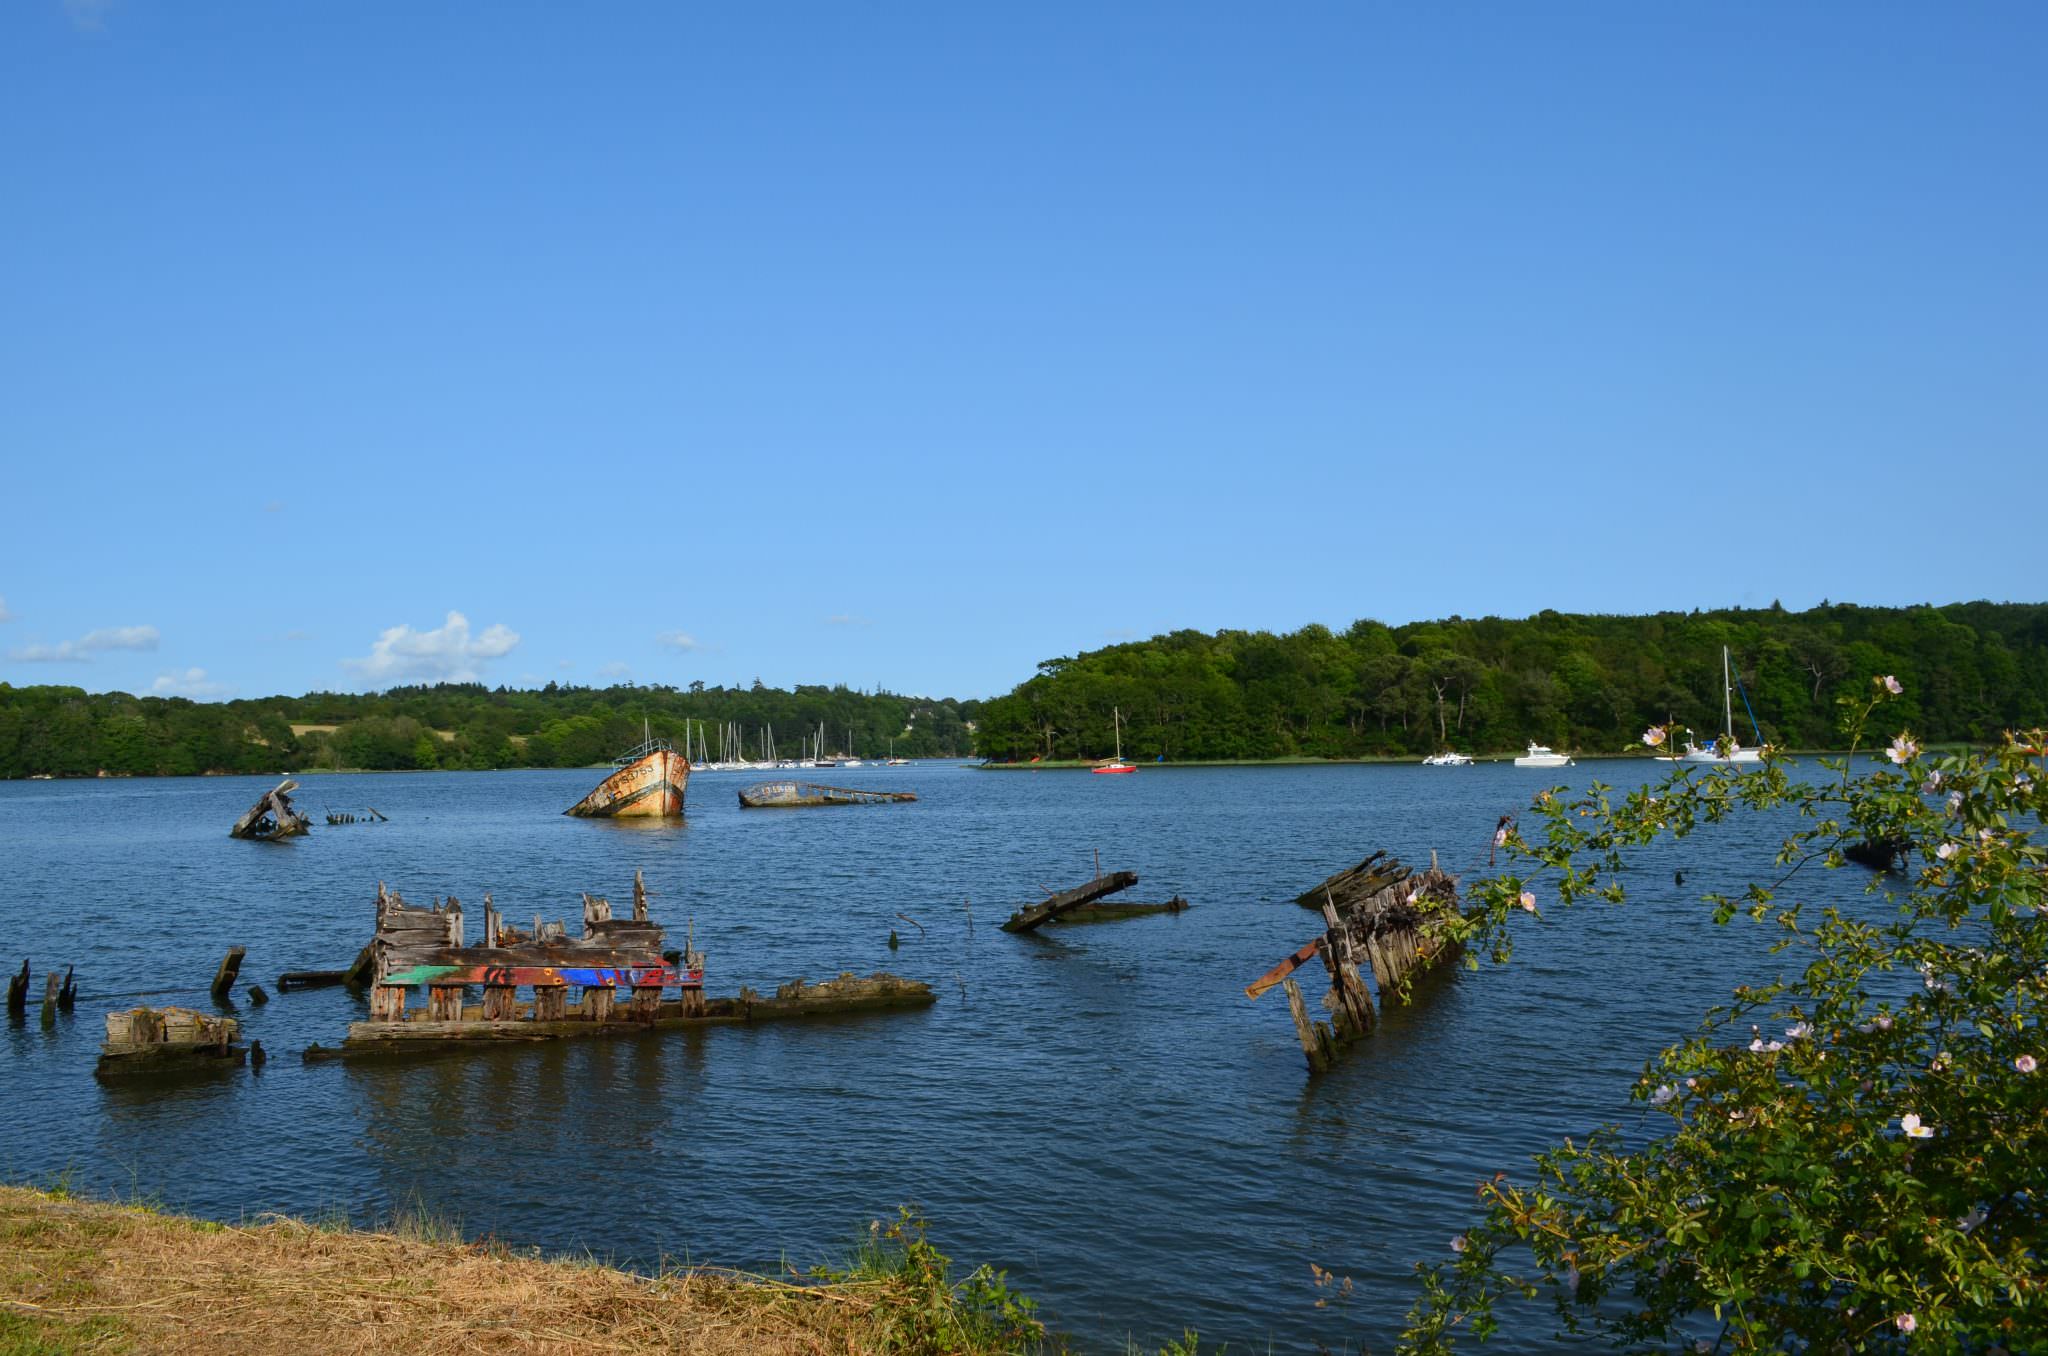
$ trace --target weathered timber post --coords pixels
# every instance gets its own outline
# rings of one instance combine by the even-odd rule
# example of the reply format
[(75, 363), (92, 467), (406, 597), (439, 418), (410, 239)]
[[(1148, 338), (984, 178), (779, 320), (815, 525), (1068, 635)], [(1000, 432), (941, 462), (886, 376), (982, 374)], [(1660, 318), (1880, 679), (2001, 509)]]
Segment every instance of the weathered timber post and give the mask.
[(212, 982), (210, 990), (212, 997), (218, 1002), (228, 1001), (232, 987), (238, 975), (246, 950), (243, 946), (233, 946), (225, 955)]
[(372, 1021), (398, 1022), (403, 1021), (406, 1001), (406, 987), (401, 985), (379, 984), (372, 989), (370, 1017)]
[(604, 1023), (612, 1019), (614, 1005), (614, 991), (610, 987), (598, 986), (586, 986), (582, 988), (581, 1006), (589, 1021)]
[(67, 966), (63, 983), (58, 996), (58, 1007), (63, 1011), (71, 1011), (75, 1005), (76, 989), (73, 966)]
[(57, 1008), (57, 1000), (61, 987), (61, 978), (53, 971), (47, 975), (45, 994), (41, 1005), (40, 1016), (41, 1026), (54, 1028)]
[(1374, 1013), (1370, 994), (1358, 972), (1348, 931), (1331, 900), (1326, 898), (1322, 911), (1327, 927), (1323, 956), (1331, 975), (1332, 989), (1338, 1000), (1338, 1011), (1344, 1019), (1334, 1022), (1341, 1033), (1347, 1022), (1354, 1036), (1366, 1035), (1373, 1029)]
[(13, 1016), (24, 1016), (26, 1011), (26, 996), (31, 973), (29, 960), (25, 958), (19, 974), (9, 977), (7, 990), (6, 1003), (7, 1012)]
[(597, 897), (585, 893), (583, 897), (584, 907), (584, 922), (585, 936), (589, 935), (592, 923), (602, 921), (609, 921), (612, 917), (610, 904), (607, 898)]
[[(483, 987), (483, 1016), (486, 1020), (501, 1021), (515, 1020), (517, 1014), (516, 999), (516, 986), (494, 984)], [(538, 985), (536, 991), (536, 1000), (540, 992)]]
[(448, 932), (448, 946), (459, 948), (464, 945), (464, 922), (462, 910), (458, 899), (450, 895), (446, 903), (446, 912)]
[(533, 985), (534, 1002), (533, 1015), (535, 1022), (565, 1020), (567, 1016), (567, 984), (558, 981), (551, 983)]
[(1328, 1058), (1311, 1020), (1298, 984), (1290, 975), (1282, 981), (1282, 988), (1288, 1000), (1290, 1011), (1311, 1072), (1319, 1073), (1328, 1067)]
[(359, 990), (368, 986), (374, 976), (376, 960), (375, 953), (375, 945), (374, 940), (364, 946), (343, 976), (343, 983), (349, 988)]
[(637, 922), (645, 922), (648, 918), (648, 900), (650, 896), (645, 886), (642, 871), (636, 867), (634, 882), (633, 919)]
[(632, 1020), (651, 1026), (658, 1015), (662, 992), (662, 988), (659, 984), (637, 986), (633, 988), (629, 1005), (629, 1014)]
[(247, 995), (253, 1005), (264, 1005), (269, 1001), (268, 996), (264, 989), (258, 985), (251, 985), (247, 990)]
[(459, 1022), (462, 1018), (462, 1010), (465, 987), (460, 985), (437, 985), (429, 986), (429, 998), (428, 1009), (429, 1021)]
[(494, 907), (491, 894), (487, 891), (483, 899), (484, 909), (484, 937), (482, 945), (487, 948), (496, 948), (499, 944), (499, 931), (500, 917)]

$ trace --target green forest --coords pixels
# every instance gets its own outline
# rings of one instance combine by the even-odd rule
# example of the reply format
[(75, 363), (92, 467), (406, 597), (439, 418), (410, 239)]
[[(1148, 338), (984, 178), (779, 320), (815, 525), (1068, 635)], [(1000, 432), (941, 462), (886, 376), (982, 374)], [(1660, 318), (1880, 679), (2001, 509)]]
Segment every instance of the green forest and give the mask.
[(402, 769), (582, 766), (606, 762), (642, 740), (643, 724), (682, 746), (686, 721), (703, 723), (715, 756), (719, 729), (730, 721), (744, 729), (749, 753), (757, 756), (760, 734), (772, 726), (779, 752), (793, 752), (802, 736), (825, 724), (828, 751), (913, 757), (969, 755), (978, 703), (859, 692), (845, 687), (749, 688), (655, 686), (496, 688), (468, 684), (404, 687), (370, 695), (329, 693), (210, 703), (50, 686), (15, 687), (0, 682), (0, 776), (184, 775), (213, 772), (270, 773), (324, 769)]
[[(1867, 695), (1872, 676), (1892, 673), (1906, 689), (1887, 711), (1926, 742), (1986, 741), (2003, 729), (2048, 725), (2048, 605), (1979, 603), (1882, 609), (1828, 604), (1801, 613), (1772, 608), (1629, 616), (1542, 614), (1521, 620), (1452, 618), (1397, 626), (1360, 620), (1341, 633), (1316, 624), (1291, 633), (1184, 631), (1043, 662), (1036, 675), (981, 708), (976, 751), (995, 761), (1098, 759), (1113, 752), (1113, 711), (1122, 714), (1122, 751), (1127, 758), (1186, 760), (1419, 755), (1447, 747), (1468, 753), (1519, 752), (1530, 741), (1591, 755), (1639, 749), (1644, 728), (1669, 721), (1698, 732), (1703, 743), (1723, 728), (1722, 646), (1726, 647), (1763, 739), (1787, 750), (1840, 747), (1839, 697)], [(1745, 745), (1757, 742), (1741, 695), (1735, 698), (1735, 734)]]

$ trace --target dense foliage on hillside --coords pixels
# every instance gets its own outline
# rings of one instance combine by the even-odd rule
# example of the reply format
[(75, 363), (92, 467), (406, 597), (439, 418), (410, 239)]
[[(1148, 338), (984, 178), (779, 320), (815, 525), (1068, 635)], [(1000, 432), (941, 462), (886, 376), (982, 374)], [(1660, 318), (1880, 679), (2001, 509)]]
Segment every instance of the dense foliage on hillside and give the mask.
[[(2048, 604), (1979, 604), (1880, 609), (1833, 604), (1797, 614), (1778, 608), (1627, 617), (1542, 613), (1524, 620), (1453, 618), (1394, 627), (1361, 620), (1340, 635), (1316, 624), (1293, 633), (1183, 631), (1040, 664), (1038, 675), (982, 708), (976, 751), (994, 759), (1096, 758), (1112, 751), (1112, 708), (1122, 712), (1124, 755), (1149, 760), (1417, 754), (1447, 746), (1470, 752), (1518, 750), (1529, 740), (1588, 753), (1634, 748), (1645, 726), (1671, 721), (1710, 737), (1722, 728), (1722, 645), (1727, 645), (1765, 739), (1787, 749), (1836, 746), (1836, 696), (1860, 692), (1872, 673), (1896, 673), (1909, 694), (1898, 715), (1926, 740), (1979, 741), (2048, 720)], [(1739, 697), (1734, 730), (1743, 743), (1756, 742)]]
[(966, 756), (977, 703), (857, 692), (843, 687), (801, 686), (796, 689), (640, 686), (520, 690), (463, 684), (400, 688), (377, 694), (321, 693), (210, 704), (50, 686), (16, 688), (0, 682), (0, 776), (264, 772), (332, 767), (381, 769), (576, 766), (605, 762), (641, 740), (644, 719), (656, 734), (682, 743), (686, 720), (705, 723), (715, 756), (720, 726), (731, 721), (744, 728), (749, 754), (757, 754), (762, 731), (772, 725), (780, 753), (794, 752), (802, 735), (825, 723), (828, 751), (851, 750), (863, 756)]

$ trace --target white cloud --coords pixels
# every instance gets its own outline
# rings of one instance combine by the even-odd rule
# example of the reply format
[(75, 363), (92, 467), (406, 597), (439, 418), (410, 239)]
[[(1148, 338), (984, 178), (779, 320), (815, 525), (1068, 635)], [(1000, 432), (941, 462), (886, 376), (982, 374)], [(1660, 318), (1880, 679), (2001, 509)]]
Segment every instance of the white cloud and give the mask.
[(156, 627), (144, 625), (100, 629), (90, 632), (76, 641), (63, 641), (54, 645), (35, 643), (9, 651), (9, 658), (21, 662), (88, 662), (94, 653), (109, 650), (156, 650), (161, 638)]
[(450, 610), (440, 628), (420, 632), (405, 624), (384, 629), (366, 657), (341, 660), (342, 666), (372, 684), (416, 682), (479, 682), (483, 664), (507, 654), (519, 644), (520, 636), (504, 624), (494, 624), (472, 638), (469, 621), (461, 612)]
[(870, 619), (847, 614), (836, 614), (825, 618), (825, 624), (837, 626), (868, 626), (873, 624)]
[(603, 665), (596, 671), (599, 677), (612, 678), (621, 678), (630, 675), (630, 668), (626, 663), (614, 661)]
[(15, 615), (8, 608), (4, 596), (0, 596), (0, 623), (3, 623), (15, 620)]
[(663, 647), (681, 652), (688, 652), (706, 649), (704, 645), (693, 636), (680, 630), (662, 633), (657, 638), (657, 643)]
[(189, 698), (196, 701), (220, 700), (232, 695), (234, 690), (230, 685), (210, 680), (204, 668), (192, 667), (183, 671), (158, 675), (152, 686), (152, 693), (160, 696)]

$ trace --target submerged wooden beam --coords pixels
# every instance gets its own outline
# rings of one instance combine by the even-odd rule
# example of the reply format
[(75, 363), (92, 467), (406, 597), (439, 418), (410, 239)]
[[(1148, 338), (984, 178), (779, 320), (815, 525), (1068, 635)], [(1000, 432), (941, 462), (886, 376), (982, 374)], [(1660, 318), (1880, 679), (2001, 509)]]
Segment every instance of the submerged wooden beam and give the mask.
[(1017, 910), (1002, 926), (1002, 931), (1015, 933), (1032, 931), (1047, 921), (1135, 885), (1139, 878), (1136, 872), (1118, 871), (1106, 876), (1098, 876), (1084, 885), (1053, 895), (1041, 903)]
[(1184, 897), (1177, 896), (1164, 902), (1143, 902), (1099, 901), (1082, 905), (1047, 920), (1056, 925), (1098, 923), (1159, 914), (1177, 914), (1192, 907)]
[(854, 1015), (928, 1007), (936, 998), (929, 985), (880, 972), (864, 978), (849, 973), (816, 985), (800, 979), (780, 987), (772, 998), (743, 991), (740, 997), (705, 1000), (700, 993), (654, 1004), (651, 1018), (618, 1012), (609, 1020), (594, 1020), (586, 1013), (567, 1014), (545, 1002), (513, 1019), (417, 1020), (353, 1022), (341, 1047), (312, 1046), (304, 1054), (308, 1061), (489, 1048), (507, 1043), (632, 1035), (697, 1027)]

